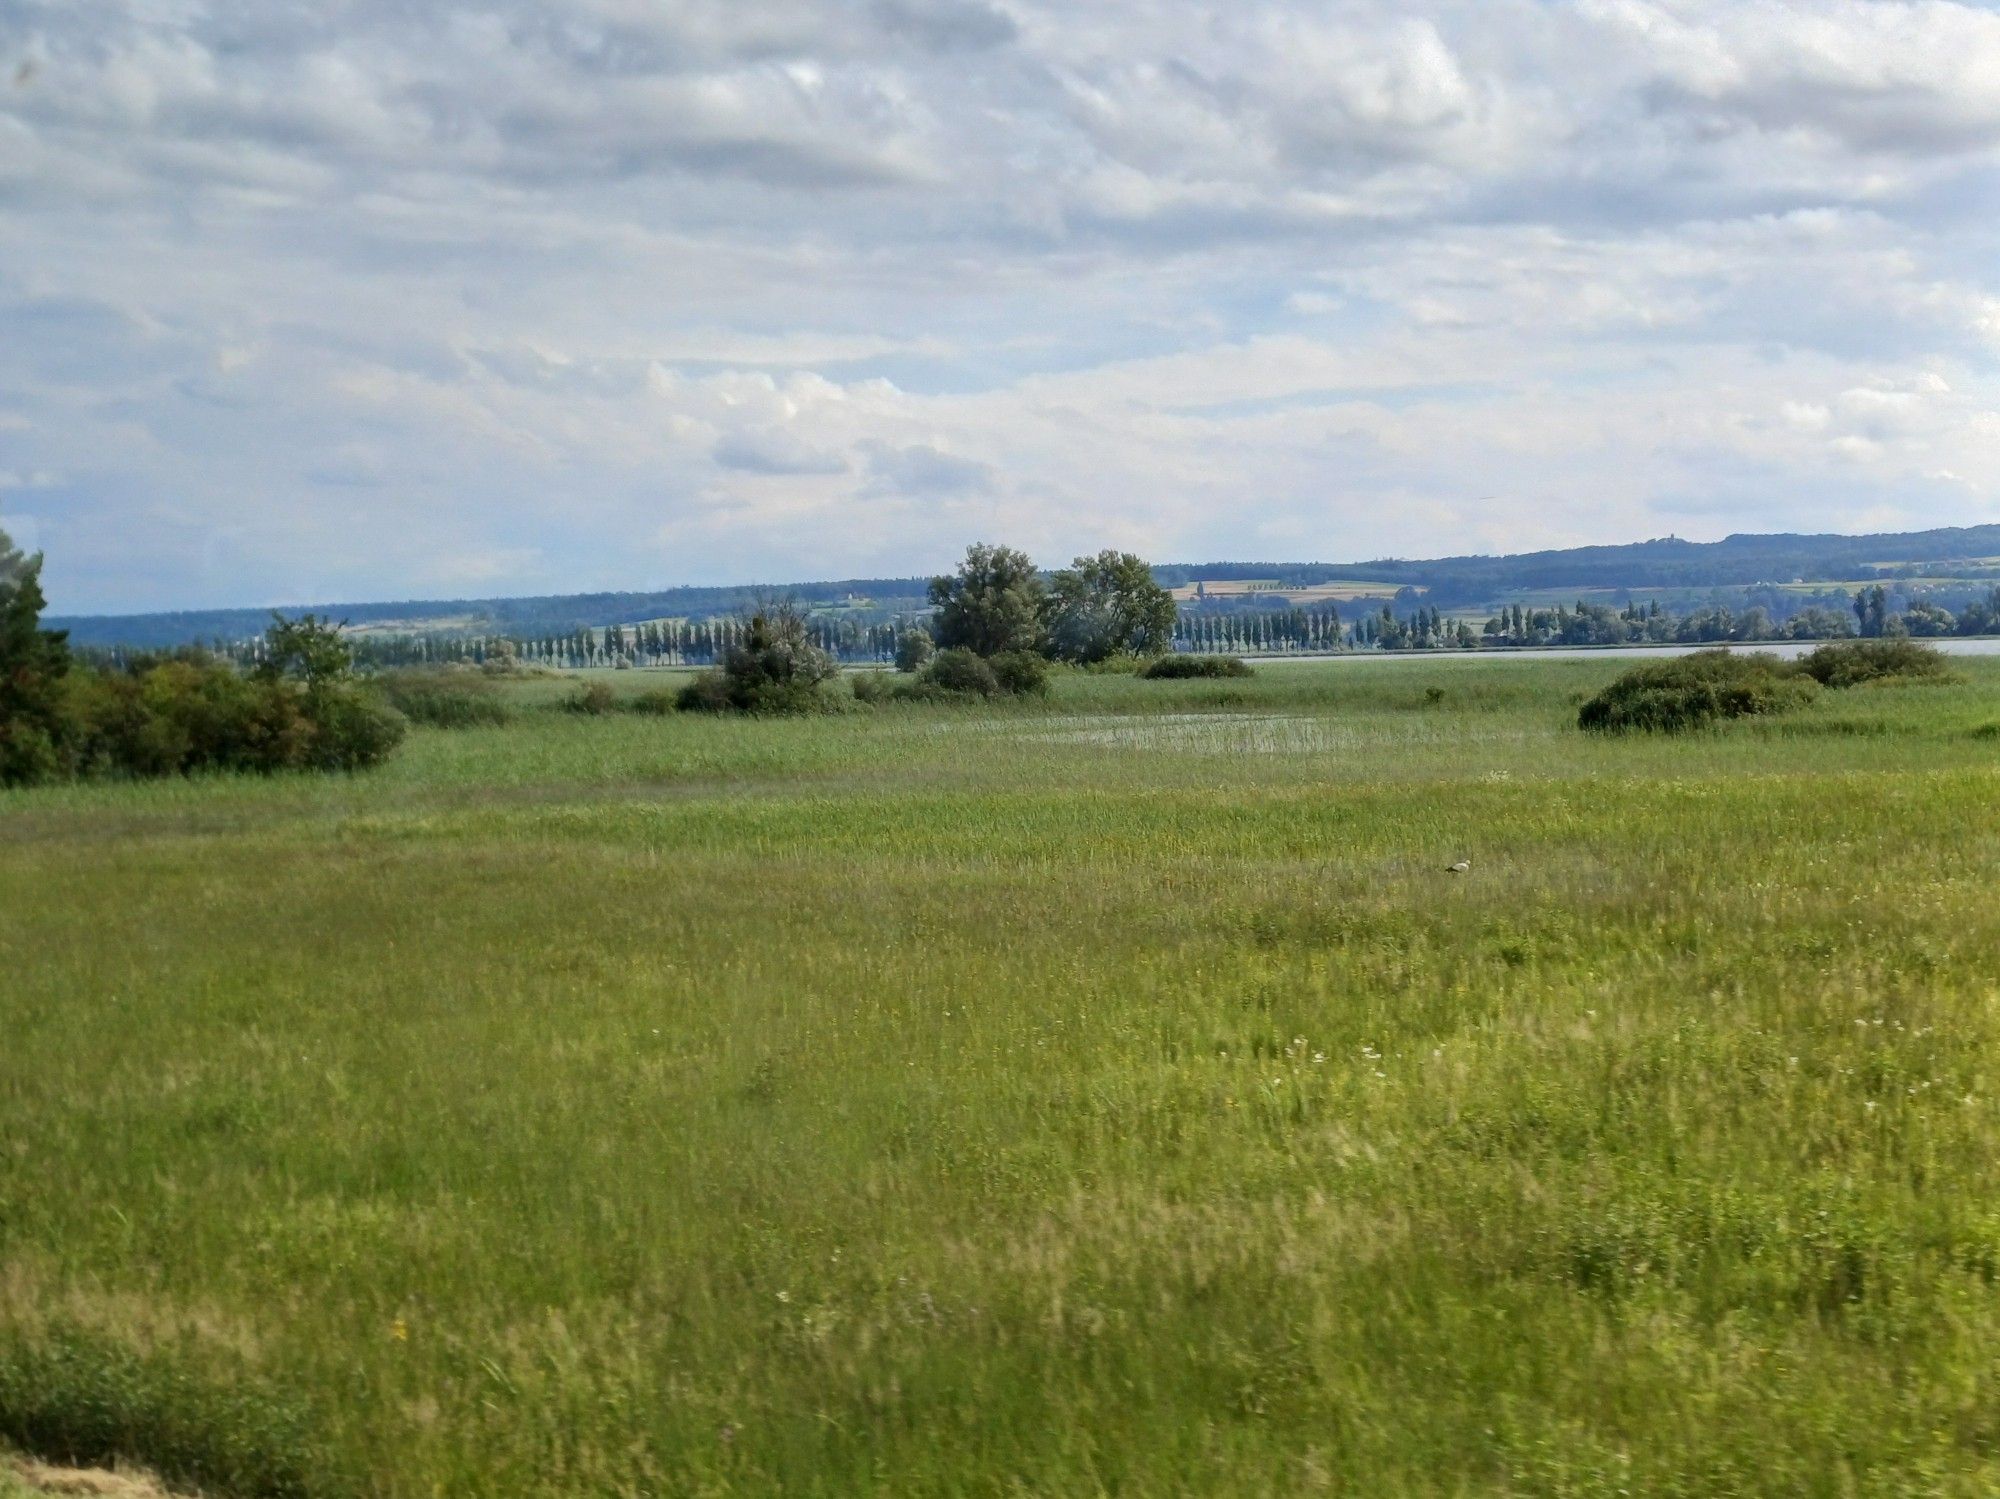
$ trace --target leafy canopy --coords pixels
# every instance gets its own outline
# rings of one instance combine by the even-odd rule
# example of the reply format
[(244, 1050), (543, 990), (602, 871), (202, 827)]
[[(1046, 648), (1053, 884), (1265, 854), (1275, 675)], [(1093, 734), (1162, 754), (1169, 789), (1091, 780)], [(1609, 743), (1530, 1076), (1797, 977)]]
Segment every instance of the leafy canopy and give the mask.
[(944, 649), (965, 648), (985, 658), (1013, 651), (1039, 651), (1044, 643), (1043, 609), (1046, 592), (1033, 563), (1023, 552), (1002, 546), (973, 544), (955, 574), (932, 578), (928, 596), (937, 609), (933, 627), (938, 645)]
[(1171, 593), (1154, 580), (1150, 566), (1135, 554), (1106, 550), (1094, 556), (1076, 558), (1071, 567), (1055, 573), (1050, 583), (1046, 615), (1049, 654), (1059, 659), (1088, 665), (1123, 655), (1157, 655), (1170, 648), (1177, 610)]
[(37, 781), (53, 773), (59, 763), (63, 724), (61, 692), (71, 662), (65, 633), (42, 630), (39, 621), (46, 602), (40, 584), (41, 557), (26, 555), (0, 530), (0, 785)]

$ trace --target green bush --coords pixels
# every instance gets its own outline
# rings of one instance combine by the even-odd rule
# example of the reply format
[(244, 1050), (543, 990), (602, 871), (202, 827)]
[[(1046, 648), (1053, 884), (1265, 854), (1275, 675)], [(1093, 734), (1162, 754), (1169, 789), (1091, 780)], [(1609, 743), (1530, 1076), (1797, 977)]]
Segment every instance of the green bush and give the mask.
[(997, 682), (1001, 692), (1016, 695), (1045, 696), (1048, 692), (1049, 663), (1046, 658), (1036, 653), (1024, 651), (1002, 652), (988, 659), (987, 663)]
[(731, 700), (727, 682), (719, 670), (708, 670), (698, 674), (683, 685), (676, 695), (676, 707), (682, 711), (707, 712), (730, 712), (737, 705)]
[(506, 723), (513, 716), (506, 702), (492, 684), (492, 675), (484, 672), (396, 670), (372, 678), (372, 683), (386, 703), (412, 722), (434, 727), (455, 729), (492, 726)]
[(1208, 678), (1242, 678), (1254, 675), (1252, 668), (1239, 657), (1198, 654), (1174, 654), (1160, 657), (1147, 665), (1140, 675), (1149, 680)]
[(851, 689), (856, 700), (870, 704), (878, 704), (891, 700), (895, 694), (895, 688), (888, 673), (877, 671), (861, 671), (854, 674), (851, 680)]
[(675, 712), (677, 705), (676, 694), (665, 689), (653, 689), (640, 693), (629, 699), (626, 704), (628, 711), (642, 715), (663, 716)]
[(967, 647), (955, 647), (938, 653), (919, 676), (918, 686), (954, 696), (991, 698), (999, 695), (1003, 689), (991, 662)]
[(1642, 665), (1626, 672), (1582, 705), (1577, 722), (1583, 730), (1677, 732), (1700, 727), (1725, 719), (1781, 713), (1812, 701), (1818, 685), (1789, 664), (1769, 656), (1713, 650)]
[(898, 672), (913, 673), (921, 670), (931, 659), (936, 651), (935, 640), (927, 629), (908, 629), (900, 633), (897, 639), (895, 651), (895, 667)]
[(314, 724), (307, 765), (318, 769), (351, 771), (371, 767), (386, 758), (402, 741), (407, 732), (407, 721), (394, 708), (361, 693), (345, 691), (328, 694), (308, 712)]
[(0, 786), (76, 776), (161, 776), (208, 770), (357, 769), (376, 764), (397, 747), (408, 729), (403, 714), (354, 682), (352, 653), (338, 625), (310, 614), (289, 620), (273, 615), (262, 663), (247, 675), (200, 650), (148, 656), (115, 670), (85, 668), (73, 661), (63, 634), (40, 630), (39, 558), (24, 558), (0, 532)]
[(291, 680), (269, 675), (244, 676), (220, 660), (191, 654), (142, 661), (121, 672), (73, 669), (64, 680), (56, 773), (73, 776), (162, 776), (206, 771), (353, 770), (378, 764), (402, 741), (408, 725), (397, 710), (349, 685), (326, 684), (316, 693)]
[(1935, 648), (1907, 638), (1871, 638), (1824, 644), (1809, 654), (1798, 664), (1800, 670), (1823, 686), (1837, 689), (1880, 680), (1938, 680), (1949, 675), (1947, 659)]
[(839, 673), (834, 658), (811, 642), (804, 615), (787, 605), (753, 615), (745, 642), (728, 650), (721, 667), (701, 674), (683, 688), (678, 700), (680, 708), (698, 711), (733, 711), (762, 714), (789, 714), (829, 711), (834, 705), (821, 686)]
[(593, 682), (581, 685), (563, 701), (562, 706), (566, 711), (588, 716), (601, 716), (615, 711), (618, 702), (616, 693), (605, 683)]

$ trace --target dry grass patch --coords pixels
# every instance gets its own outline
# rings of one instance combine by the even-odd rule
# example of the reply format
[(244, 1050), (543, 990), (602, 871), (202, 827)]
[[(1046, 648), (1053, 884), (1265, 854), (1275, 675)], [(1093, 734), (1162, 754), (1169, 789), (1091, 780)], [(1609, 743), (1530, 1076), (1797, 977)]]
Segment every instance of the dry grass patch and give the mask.
[(79, 1468), (48, 1464), (25, 1458), (0, 1456), (0, 1499), (23, 1499), (43, 1495), (90, 1496), (94, 1499), (176, 1499), (176, 1495), (143, 1469)]

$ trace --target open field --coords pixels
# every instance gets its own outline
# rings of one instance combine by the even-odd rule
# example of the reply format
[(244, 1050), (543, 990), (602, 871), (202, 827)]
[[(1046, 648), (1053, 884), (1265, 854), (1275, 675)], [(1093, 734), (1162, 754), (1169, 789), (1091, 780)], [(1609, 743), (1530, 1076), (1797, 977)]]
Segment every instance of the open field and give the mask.
[(755, 722), (556, 713), (554, 681), (507, 727), (415, 734), (386, 769), (355, 779), (209, 780), (0, 793), (0, 1440), (53, 1459), (127, 1458), (216, 1495), (548, 1495), (1991, 1494), (2000, 1474), (2000, 661), (1968, 658), (1955, 685), (1833, 692), (1798, 717), (1673, 740), (1583, 737), (1573, 715), (1618, 661), (1410, 661), (1397, 672), (1292, 663), (1240, 683), (1064, 676), (1048, 705)]

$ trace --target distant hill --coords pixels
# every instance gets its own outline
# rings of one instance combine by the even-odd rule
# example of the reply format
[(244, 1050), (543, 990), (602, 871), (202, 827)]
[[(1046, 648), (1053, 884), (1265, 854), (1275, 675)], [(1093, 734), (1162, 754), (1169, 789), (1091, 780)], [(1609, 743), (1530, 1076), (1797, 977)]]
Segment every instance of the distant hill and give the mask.
[[(308, 612), (331, 616), (363, 630), (439, 631), (518, 636), (543, 635), (648, 620), (730, 614), (771, 596), (792, 598), (816, 607), (840, 607), (859, 599), (876, 608), (908, 611), (925, 607), (925, 578), (846, 580), (550, 596), (302, 604), (281, 609), (286, 615)], [(162, 648), (188, 643), (240, 639), (263, 632), (274, 612), (268, 608), (228, 608), (131, 615), (50, 617), (48, 626), (69, 630), (73, 644)]]
[(1603, 589), (1710, 588), (1770, 583), (1850, 581), (1931, 574), (1952, 577), (2000, 575), (2000, 525), (1852, 536), (1833, 534), (1739, 534), (1706, 544), (1674, 538), (1497, 556), (1469, 555), (1423, 560), (1381, 559), (1355, 564), (1214, 563), (1158, 570), (1178, 582), (1268, 577), (1305, 586), (1351, 578), (1378, 580), (1419, 588), (1439, 604), (1495, 601), (1510, 593), (1554, 589)]
[[(1974, 527), (1866, 535), (1743, 534), (1704, 544), (1672, 538), (1497, 556), (1467, 555), (1421, 560), (1390, 558), (1352, 563), (1221, 562), (1159, 565), (1155, 575), (1170, 587), (1245, 579), (1271, 582), (1270, 594), (1347, 581), (1368, 585), (1387, 598), (1406, 588), (1445, 608), (1498, 604), (1513, 596), (1551, 590), (1734, 589), (1756, 584), (1849, 583), (1886, 578), (2000, 579), (2000, 524)], [(310, 609), (371, 629), (535, 636), (648, 620), (733, 613), (774, 594), (813, 606), (881, 616), (924, 608), (925, 579), (905, 577), (556, 596), (301, 605), (287, 614)], [(267, 609), (224, 609), (120, 616), (79, 616), (51, 619), (80, 645), (154, 648), (258, 634), (270, 620)]]

